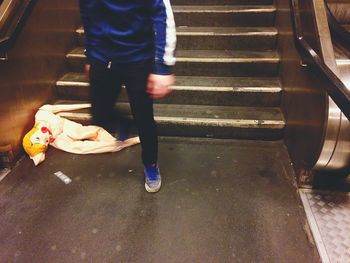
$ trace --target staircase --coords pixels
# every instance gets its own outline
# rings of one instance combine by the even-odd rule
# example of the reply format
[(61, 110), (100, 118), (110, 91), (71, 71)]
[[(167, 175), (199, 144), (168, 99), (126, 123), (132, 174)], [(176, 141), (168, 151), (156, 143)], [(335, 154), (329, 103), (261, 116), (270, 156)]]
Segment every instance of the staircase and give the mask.
[[(272, 0), (193, 0), (189, 1), (181, 0), (173, 0), (172, 4), (177, 28), (177, 62), (175, 69), (177, 80), (173, 93), (166, 98), (155, 102), (154, 110), (160, 136), (178, 136), (223, 138), (276, 140), (281, 138), (285, 124), (280, 105), (282, 91), (278, 76), (279, 57), (276, 51), (276, 44), (278, 32), (274, 26), (275, 8)], [(76, 46), (66, 55), (68, 72), (57, 81), (58, 103), (84, 102), (88, 100), (89, 84), (83, 71), (85, 62), (83, 50), (84, 29), (79, 27), (76, 31)], [(91, 118), (88, 111), (67, 112), (62, 115), (75, 121), (88, 122)], [(127, 97), (124, 89), (118, 102), (120, 108), (128, 109)]]

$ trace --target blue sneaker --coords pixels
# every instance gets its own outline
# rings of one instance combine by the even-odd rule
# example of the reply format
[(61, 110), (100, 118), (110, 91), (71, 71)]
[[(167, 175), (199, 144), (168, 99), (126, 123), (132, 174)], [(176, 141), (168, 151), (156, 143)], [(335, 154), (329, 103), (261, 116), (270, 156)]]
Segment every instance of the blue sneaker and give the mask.
[(144, 170), (145, 178), (145, 188), (147, 192), (158, 192), (161, 186), (161, 178), (158, 166), (159, 165), (155, 164), (153, 165), (146, 165)]

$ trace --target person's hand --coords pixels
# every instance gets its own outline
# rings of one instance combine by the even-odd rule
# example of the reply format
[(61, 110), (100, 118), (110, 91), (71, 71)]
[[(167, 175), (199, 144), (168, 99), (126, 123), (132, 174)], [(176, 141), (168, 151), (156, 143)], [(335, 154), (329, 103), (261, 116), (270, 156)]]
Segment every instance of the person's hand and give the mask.
[(159, 99), (164, 97), (172, 91), (172, 85), (175, 83), (175, 79), (174, 75), (162, 75), (150, 74), (148, 78), (147, 89), (147, 91), (152, 99)]
[(90, 72), (90, 64), (85, 64), (85, 73), (88, 80), (89, 80)]

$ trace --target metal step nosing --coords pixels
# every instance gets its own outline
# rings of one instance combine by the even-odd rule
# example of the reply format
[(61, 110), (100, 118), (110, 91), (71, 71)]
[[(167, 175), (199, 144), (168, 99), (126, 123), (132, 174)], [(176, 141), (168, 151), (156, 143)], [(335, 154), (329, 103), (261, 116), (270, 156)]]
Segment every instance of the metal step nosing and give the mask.
[(229, 7), (226, 9), (218, 8), (223, 6), (218, 6), (206, 5), (206, 9), (202, 8), (205, 6), (195, 6), (198, 7), (197, 9), (193, 8), (186, 8), (189, 7), (195, 7), (193, 6), (175, 6), (175, 5), (171, 7), (174, 14), (174, 15), (179, 14), (257, 14), (262, 13), (264, 14), (275, 13), (277, 10), (275, 6), (270, 6), (262, 8), (230, 8), (233, 6), (229, 6), (225, 5), (225, 6)]
[[(241, 32), (229, 32), (201, 31), (181, 31), (181, 28), (186, 28), (188, 27), (180, 26), (176, 32), (177, 37), (178, 36), (226, 36), (228, 37), (233, 36), (231, 37), (238, 36), (274, 36), (278, 35), (278, 31), (276, 30), (256, 31), (251, 30), (253, 31)], [(84, 34), (84, 29), (80, 28), (75, 31), (79, 34), (82, 35)]]
[(277, 93), (281, 92), (282, 89), (279, 87), (246, 87), (248, 86), (240, 87), (216, 87), (196, 86), (175, 86), (174, 85), (173, 90), (184, 91), (199, 91), (220, 92), (249, 92), (253, 93), (257, 92), (258, 93), (262, 92), (269, 93)]
[(338, 65), (350, 65), (350, 59), (343, 58), (340, 58), (336, 59), (337, 66)]
[(81, 58), (82, 59), (87, 57), (83, 54), (77, 53), (68, 53), (66, 56), (66, 58)]
[[(206, 92), (204, 91), (211, 92), (234, 92), (255, 93), (279, 93), (282, 91), (281, 87), (251, 87), (247, 86), (237, 87), (229, 86), (225, 87), (193, 86), (179, 86), (175, 85), (172, 89), (175, 91), (195, 91), (202, 92), (200, 91)], [(55, 86), (63, 87), (67, 87), (65, 86), (72, 87), (88, 87), (90, 86), (89, 82), (66, 81), (57, 81)]]
[[(274, 6), (255, 7), (243, 6), (234, 6), (236, 7), (226, 5), (227, 9), (223, 9), (224, 6), (212, 6), (208, 5), (206, 6), (173, 6), (173, 12), (174, 14), (179, 13), (224, 13), (228, 14), (233, 13), (235, 14), (240, 13), (269, 13), (276, 12), (276, 7)], [(196, 9), (192, 7), (197, 7), (197, 9)], [(206, 7), (206, 9), (203, 8)], [(192, 8), (187, 8), (190, 7)]]
[(275, 36), (278, 34), (277, 31), (263, 31), (239, 32), (233, 32), (229, 33), (221, 32), (187, 32), (181, 31), (183, 32), (177, 32), (176, 35), (179, 36), (225, 36), (229, 37), (240, 36)]
[[(266, 58), (203, 58), (183, 57), (177, 57), (176, 60), (177, 62), (202, 63), (254, 63), (258, 62), (271, 63), (277, 63), (281, 60), (280, 59), (276, 57)], [(76, 58), (83, 59), (87, 57), (83, 54), (75, 54), (70, 53), (65, 56), (68, 58)]]
[(272, 58), (274, 57), (266, 58), (260, 58), (256, 57), (252, 58), (216, 58), (203, 58), (183, 57), (177, 57), (176, 60), (178, 62), (183, 62), (202, 63), (253, 63), (258, 62), (273, 63), (277, 63), (279, 62), (279, 58)]
[(239, 119), (223, 119), (201, 118), (196, 118), (174, 117), (162, 117), (156, 116), (155, 119), (158, 123), (167, 123), (171, 122), (173, 123), (194, 126), (200, 125), (211, 126), (227, 127), (244, 128), (282, 128), (286, 125), (284, 121), (276, 120), (261, 120)]
[(59, 87), (66, 86), (75, 86), (84, 87), (88, 87), (90, 86), (89, 82), (72, 81), (64, 81), (60, 80), (56, 82), (56, 86), (61, 86)]
[[(228, 127), (235, 128), (249, 128), (272, 129), (270, 128), (277, 129), (283, 129), (285, 126), (285, 121), (281, 120), (266, 120), (244, 119), (222, 119), (200, 118), (196, 118), (174, 117), (165, 117), (155, 116), (155, 121), (160, 124), (172, 123), (180, 125), (196, 126), (200, 125), (209, 126)], [(87, 113), (70, 113), (67, 112), (63, 113), (58, 114), (63, 117), (70, 118), (78, 119), (88, 121), (86, 120), (91, 120), (91, 114)]]

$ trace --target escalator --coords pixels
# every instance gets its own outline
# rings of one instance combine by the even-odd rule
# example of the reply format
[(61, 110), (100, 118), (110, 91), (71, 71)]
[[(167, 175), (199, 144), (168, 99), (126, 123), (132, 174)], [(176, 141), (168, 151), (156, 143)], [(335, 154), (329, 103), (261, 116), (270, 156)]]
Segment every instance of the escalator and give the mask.
[[(323, 144), (318, 160), (315, 164), (315, 168), (318, 172), (313, 179), (312, 189), (299, 189), (310, 227), (318, 249), (322, 262), (348, 262), (350, 257), (348, 253), (350, 246), (349, 234), (350, 194), (349, 168), (350, 158), (350, 127), (349, 116), (344, 114), (345, 110), (349, 109), (349, 102), (342, 103), (336, 102), (331, 98), (338, 99), (334, 96), (327, 98), (326, 114)], [(308, 36), (299, 36), (299, 40), (305, 39), (310, 43), (301, 43), (305, 46), (309, 44), (309, 48), (304, 49), (315, 53), (308, 58), (319, 56), (319, 60), (314, 58), (312, 62), (308, 61), (308, 66), (319, 68), (315, 73), (327, 75), (327, 82), (329, 86), (337, 87), (335, 92), (341, 93), (346, 97), (350, 90), (350, 35), (349, 31), (350, 15), (350, 3), (346, 1), (329, 0), (325, 1), (314, 1), (310, 8), (315, 10), (314, 18), (315, 26), (318, 30), (316, 39), (319, 45), (313, 43), (310, 31)], [(298, 19), (294, 15), (296, 32), (298, 30)], [(295, 10), (303, 4), (294, 1)]]
[[(332, 54), (327, 58), (330, 63), (335, 64), (333, 70), (335, 75), (344, 83), (348, 90), (350, 90), (350, 39), (350, 34), (347, 30), (350, 22), (350, 16), (349, 12), (350, 4), (343, 1), (326, 1), (325, 3), (328, 21), (332, 37), (331, 41), (334, 55)], [(330, 100), (329, 109), (329, 118), (328, 127), (325, 140), (326, 141), (320, 157), (316, 165), (317, 169), (335, 170), (348, 167), (350, 162), (350, 133), (348, 132), (350, 128), (350, 122), (334, 102), (333, 100)]]
[(350, 87), (350, 30), (350, 3), (345, 2), (330, 1), (326, 2), (328, 10), (328, 19), (333, 38), (334, 47), (335, 55), (336, 60), (339, 71), (339, 75), (342, 80), (346, 85), (348, 87)]

